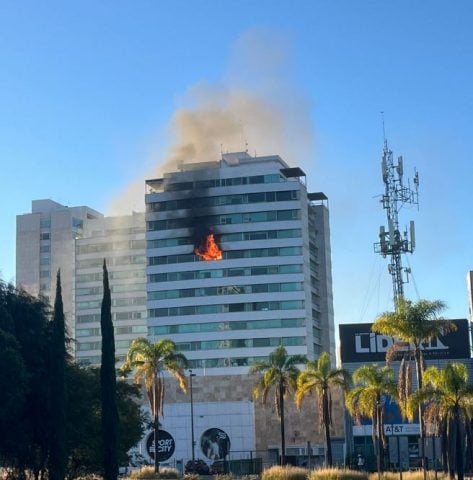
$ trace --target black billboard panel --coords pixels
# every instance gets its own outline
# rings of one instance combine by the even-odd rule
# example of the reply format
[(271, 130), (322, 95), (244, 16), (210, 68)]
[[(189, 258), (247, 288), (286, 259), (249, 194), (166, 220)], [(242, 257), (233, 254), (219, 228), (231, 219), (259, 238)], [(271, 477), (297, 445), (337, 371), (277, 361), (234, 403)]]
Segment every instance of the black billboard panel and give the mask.
[[(363, 323), (361, 324), (349, 324), (339, 325), (341, 362), (347, 363), (384, 362), (387, 350), (392, 346), (395, 340), (391, 337), (374, 333), (371, 331), (372, 323)], [(440, 336), (422, 345), (423, 356), (426, 360), (437, 359), (444, 359), (449, 360), (470, 358), (469, 325), (466, 319), (451, 320), (457, 325), (457, 330), (444, 336)]]

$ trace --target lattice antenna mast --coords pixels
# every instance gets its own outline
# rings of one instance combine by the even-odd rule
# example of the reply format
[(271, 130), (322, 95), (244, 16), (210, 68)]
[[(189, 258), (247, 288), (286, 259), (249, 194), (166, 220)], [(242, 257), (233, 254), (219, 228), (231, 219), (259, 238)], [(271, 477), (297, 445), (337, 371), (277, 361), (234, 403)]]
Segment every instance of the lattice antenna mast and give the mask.
[[(393, 159), (393, 153), (389, 148), (385, 137), (381, 166), (383, 182), (385, 186), (385, 191), (380, 201), (386, 211), (388, 227), (380, 226), (379, 235), (379, 242), (374, 244), (374, 251), (385, 257), (390, 256), (389, 272), (392, 278), (395, 307), (398, 299), (404, 297), (404, 289), (403, 285), (409, 281), (410, 269), (402, 266), (401, 254), (409, 252), (413, 253), (415, 246), (415, 231), (414, 222), (410, 221), (409, 232), (407, 228), (401, 233), (399, 226), (399, 212), (404, 205), (418, 205), (418, 198), (419, 176), (415, 169), (413, 180), (414, 185), (412, 189), (408, 178), (406, 186), (403, 180), (403, 156), (398, 157), (396, 165)], [(384, 132), (384, 118), (383, 120), (383, 134)]]

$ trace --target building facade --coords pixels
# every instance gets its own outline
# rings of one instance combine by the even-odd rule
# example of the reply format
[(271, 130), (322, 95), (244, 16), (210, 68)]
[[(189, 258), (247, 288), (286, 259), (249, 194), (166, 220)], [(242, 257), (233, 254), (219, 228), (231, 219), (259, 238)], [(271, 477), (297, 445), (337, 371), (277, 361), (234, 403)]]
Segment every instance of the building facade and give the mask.
[(103, 296), (103, 262), (106, 260), (112, 299), (112, 316), (115, 332), (115, 350), (120, 364), (123, 362), (132, 340), (139, 337), (146, 337), (147, 332), (146, 321), (146, 284), (145, 261), (145, 226), (143, 213), (134, 213), (128, 216), (105, 217), (90, 221), (85, 226), (82, 238), (76, 239), (75, 250), (75, 268), (74, 283), (75, 319), (76, 359), (97, 365), (101, 363), (101, 339), (100, 320), (101, 304)]
[(75, 254), (75, 239), (83, 236), (84, 229), (89, 221), (102, 218), (102, 214), (86, 206), (74, 207), (67, 207), (51, 200), (33, 200), (31, 213), (17, 215), (16, 260), (16, 285), (34, 296), (42, 295), (47, 301), (54, 302), (57, 270), (61, 269), (61, 281), (64, 311), (70, 334), (74, 329), (74, 298), (73, 294), (74, 282)]
[[(41, 293), (54, 301), (54, 284), (43, 281), (61, 267), (65, 308), (75, 342), (75, 359), (95, 365), (100, 363), (101, 346), (100, 315), (103, 259), (107, 262), (112, 295), (112, 310), (117, 357), (122, 361), (133, 339), (145, 335), (152, 341), (170, 337), (188, 359), (193, 377), (193, 423), (190, 414), (190, 392), (180, 392), (171, 378), (166, 378), (165, 416), (161, 421), (168, 438), (157, 448), (173, 452), (162, 461), (171, 465), (192, 459), (191, 430), (195, 433), (195, 458), (202, 458), (209, 464), (222, 459), (241, 459), (258, 458), (269, 464), (277, 462), (280, 454), (280, 432), (279, 421), (273, 405), (264, 406), (251, 394), (257, 378), (248, 374), (251, 364), (267, 358), (277, 346), (283, 345), (290, 355), (299, 353), (315, 360), (325, 350), (335, 359), (329, 218), (327, 199), (323, 193), (307, 192), (305, 173), (299, 168), (291, 168), (278, 156), (252, 158), (246, 153), (224, 154), (221, 161), (182, 166), (179, 170), (146, 182), (146, 213), (120, 217), (107, 217), (87, 207), (68, 208), (51, 201), (34, 201), (32, 214), (18, 217), (17, 279), (33, 294)], [(289, 396), (286, 403), (286, 455), (295, 463), (323, 461), (325, 448), (313, 398), (305, 400), (299, 411)], [(335, 411), (333, 417), (334, 459), (343, 462), (343, 437), (342, 394), (336, 391), (333, 400)], [(60, 235), (55, 211), (69, 216)], [(147, 434), (139, 448), (147, 457), (150, 438)]]
[[(392, 337), (371, 332), (372, 323), (339, 325), (340, 341), (340, 354), (342, 367), (351, 374), (363, 365), (372, 364), (384, 366), (386, 361), (386, 353), (396, 340)], [(397, 404), (391, 399), (385, 397), (384, 402), (385, 419), (384, 430), (389, 442), (388, 460), (393, 468), (397, 468), (400, 461), (403, 469), (418, 467), (420, 463), (419, 454), (420, 450), (419, 439), (420, 432), (418, 422), (410, 423), (402, 418)], [(467, 366), (470, 379), (473, 379), (473, 362), (471, 357), (470, 336), (470, 326), (467, 319), (454, 319), (457, 330), (444, 336), (440, 336), (422, 345), (423, 356), (427, 367), (434, 366), (438, 368), (443, 368), (450, 362), (460, 362)], [(372, 429), (370, 421), (364, 420), (359, 424), (346, 414), (347, 448), (349, 455), (353, 458), (359, 454), (365, 455), (369, 463), (368, 467), (376, 468), (372, 440)], [(441, 440), (429, 434), (425, 440), (425, 454), (431, 465), (435, 458), (441, 459)], [(398, 377), (400, 361), (394, 361), (390, 363), (394, 373), (394, 378)], [(417, 387), (416, 377), (414, 372), (412, 378), (412, 387), (414, 391)], [(415, 368), (412, 364), (412, 371), (415, 372)]]
[[(179, 172), (171, 172), (161, 179), (147, 181), (146, 201), (148, 300), (148, 319), (149, 335), (153, 338), (170, 337), (188, 358), (192, 367), (209, 375), (247, 373), (252, 363), (267, 357), (275, 347), (282, 344), (290, 354), (302, 354), (313, 360), (324, 350), (335, 356), (328, 216), (323, 194), (307, 193), (304, 171), (290, 167), (278, 156), (253, 158), (244, 153), (224, 155), (220, 162), (183, 166)], [(206, 243), (210, 234), (221, 252), (221, 260), (206, 260), (196, 252)]]
[[(273, 407), (264, 407), (251, 395), (256, 378), (247, 374), (255, 362), (265, 360), (277, 346), (283, 345), (290, 354), (302, 354), (313, 360), (326, 350), (335, 361), (329, 218), (326, 195), (307, 191), (305, 173), (299, 168), (291, 168), (278, 156), (252, 158), (246, 153), (223, 154), (221, 161), (180, 166), (179, 170), (146, 182), (146, 232), (148, 332), (150, 339), (171, 338), (188, 359), (193, 375), (196, 458), (203, 458), (209, 463), (217, 459), (205, 446), (209, 432), (216, 432), (230, 444), (228, 458), (249, 458), (255, 455), (270, 463), (276, 462), (280, 451), (279, 421)], [(324, 444), (313, 399), (306, 401), (299, 412), (288, 398), (286, 406), (286, 454), (296, 462), (311, 460), (320, 463), (324, 456)], [(181, 458), (191, 458), (189, 393), (182, 394), (168, 382), (163, 429), (175, 440), (176, 450), (169, 462)], [(343, 442), (342, 396), (336, 394), (333, 433), (336, 440)], [(343, 461), (343, 449), (335, 447), (335, 459)]]

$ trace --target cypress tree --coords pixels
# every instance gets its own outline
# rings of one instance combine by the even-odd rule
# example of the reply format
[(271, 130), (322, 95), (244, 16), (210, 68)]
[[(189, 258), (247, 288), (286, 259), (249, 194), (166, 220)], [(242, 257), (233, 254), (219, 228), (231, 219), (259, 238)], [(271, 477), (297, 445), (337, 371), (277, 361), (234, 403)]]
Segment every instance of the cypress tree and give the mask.
[(50, 403), (51, 407), (50, 418), (51, 423), (50, 436), (49, 473), (49, 480), (64, 480), (66, 463), (65, 444), (65, 432), (66, 428), (65, 417), (65, 366), (66, 358), (65, 335), (65, 324), (62, 297), (60, 271), (58, 269), (56, 288), (56, 294), (53, 317), (51, 324), (51, 342), (50, 387)]
[(116, 395), (115, 349), (114, 336), (114, 332), (111, 313), (111, 296), (109, 284), (108, 273), (105, 260), (104, 258), (103, 269), (103, 299), (101, 309), (101, 321), (102, 343), (100, 378), (101, 386), (102, 418), (102, 433), (103, 449), (104, 471), (104, 480), (116, 480), (118, 476), (118, 462), (117, 457), (118, 413)]

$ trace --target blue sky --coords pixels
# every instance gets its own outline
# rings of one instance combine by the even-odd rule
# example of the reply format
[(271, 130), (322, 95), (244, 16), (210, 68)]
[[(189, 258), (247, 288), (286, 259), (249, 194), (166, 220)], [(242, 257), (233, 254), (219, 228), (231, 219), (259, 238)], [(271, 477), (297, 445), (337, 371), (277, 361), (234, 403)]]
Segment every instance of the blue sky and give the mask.
[[(420, 175), (420, 208), (402, 211), (401, 226), (414, 219), (417, 227), (417, 252), (408, 260), (414, 275), (405, 292), (411, 298), (445, 299), (449, 307), (445, 314), (454, 319), (468, 316), (465, 277), (473, 262), (472, 226), (469, 191), (472, 179), (473, 43), (473, 6), (470, 1), (406, 0), (360, 0), (118, 1), (44, 2), (4, 0), (0, 4), (0, 270), (5, 281), (15, 279), (15, 215), (28, 212), (33, 199), (50, 198), (68, 205), (88, 205), (101, 211), (133, 180), (164, 158), (170, 144), (169, 123), (177, 109), (189, 106), (189, 93), (197, 85), (210, 85), (214, 88), (244, 88), (267, 99), (284, 90), (283, 112), (290, 112), (294, 105), (311, 132), (304, 137), (298, 129), (298, 115), (292, 119), (293, 147), (304, 138), (309, 146), (288, 160), (303, 165), (311, 191), (324, 191), (330, 199), (335, 313), (337, 322), (372, 321), (378, 313), (392, 308), (391, 283), (386, 261), (372, 253), (379, 226), (386, 222), (377, 197), (383, 190), (379, 164), (383, 142), (380, 111), (385, 111), (387, 138), (395, 155), (404, 155), (406, 175), (416, 167)], [(248, 147), (262, 153), (281, 153), (256, 142)]]

